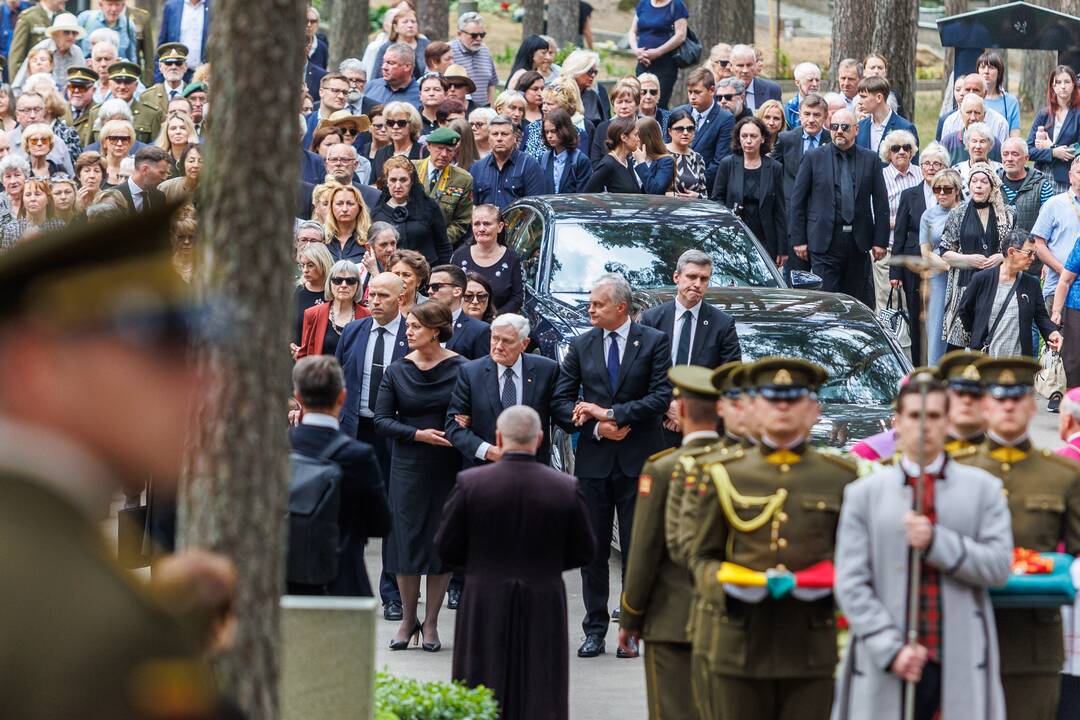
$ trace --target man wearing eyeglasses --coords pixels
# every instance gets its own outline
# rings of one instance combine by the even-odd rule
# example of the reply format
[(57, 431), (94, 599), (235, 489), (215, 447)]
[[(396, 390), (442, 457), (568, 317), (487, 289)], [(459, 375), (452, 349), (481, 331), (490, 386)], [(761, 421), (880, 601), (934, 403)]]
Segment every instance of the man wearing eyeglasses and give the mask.
[[(163, 110), (145, 103), (134, 97), (139, 80), (139, 66), (129, 61), (123, 60), (114, 63), (108, 67), (109, 86), (112, 97), (127, 102), (133, 115), (132, 122), (138, 140), (143, 143), (151, 143), (157, 138), (164, 115)], [(89, 122), (92, 127), (95, 123), (100, 107), (91, 109)]]
[(890, 230), (888, 198), (879, 158), (875, 153), (854, 144), (858, 128), (852, 111), (840, 110), (834, 113), (829, 129), (832, 142), (807, 153), (799, 169), (792, 191), (789, 228), (793, 252), (803, 260), (809, 260), (813, 272), (822, 278), (822, 290), (849, 294), (873, 307), (874, 297), (871, 279), (870, 254), (876, 260), (883, 258), (887, 251)]
[[(26, 154), (22, 148), (22, 135), (24, 130), (32, 124), (45, 122), (45, 101), (41, 95), (31, 92), (23, 92), (18, 98), (15, 105), (16, 127), (7, 133), (11, 144), (11, 154), (26, 158)], [(74, 177), (74, 169), (70, 149), (61, 139), (57, 138), (47, 156), (48, 160), (62, 167), (70, 176)]]
[(306, 120), (306, 131), (301, 143), (302, 147), (306, 150), (310, 147), (314, 131), (320, 122), (327, 121), (334, 112), (341, 110), (345, 107), (349, 91), (349, 85), (346, 77), (338, 73), (328, 73), (321, 78), (319, 86), (319, 102), (308, 116)]
[(187, 61), (188, 49), (181, 43), (167, 43), (158, 48), (157, 54), (159, 71), (164, 78), (162, 82), (152, 86), (146, 90), (139, 96), (141, 101), (164, 112), (169, 102), (176, 98), (181, 97), (185, 86), (184, 77), (187, 70)]
[(463, 66), (478, 90), (471, 92), (469, 98), (473, 107), (488, 107), (494, 100), (499, 79), (490, 51), (484, 43), (486, 35), (483, 17), (477, 12), (467, 12), (459, 17), (457, 25), (457, 38), (450, 42), (455, 64)]

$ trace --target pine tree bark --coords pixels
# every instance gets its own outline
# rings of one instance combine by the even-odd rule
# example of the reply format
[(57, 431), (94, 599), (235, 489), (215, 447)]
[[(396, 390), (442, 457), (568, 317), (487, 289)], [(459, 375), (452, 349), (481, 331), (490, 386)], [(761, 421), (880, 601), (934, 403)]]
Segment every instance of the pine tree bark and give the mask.
[(579, 41), (578, 26), (579, 11), (578, 6), (578, 0), (548, 0), (548, 32), (555, 40), (558, 48), (562, 48), (568, 45), (577, 45)]
[(871, 51), (874, 31), (874, 14), (878, 11), (870, 12), (866, 4), (858, 0), (833, 0), (832, 41), (829, 64), (829, 87), (837, 88), (837, 69), (840, 61), (846, 58), (854, 58), (860, 61)]
[[(942, 97), (944, 103), (951, 95), (953, 90), (952, 83), (950, 79), (954, 70), (955, 60), (955, 48), (945, 48), (945, 58)], [(945, 0), (944, 5), (944, 13), (943, 17), (948, 18), (968, 11), (968, 0)]]
[(330, 58), (329, 62), (330, 68), (337, 68), (341, 61), (348, 58), (361, 58), (367, 45), (369, 26), (369, 0), (345, 0), (334, 4), (329, 39)]
[[(213, 108), (201, 194), (198, 287), (229, 332), (194, 351), (203, 377), (203, 394), (196, 399), (179, 502), (178, 545), (203, 547), (232, 557), (238, 572), (237, 616), (239, 620), (234, 647), (215, 660), (214, 668), (223, 691), (236, 700), (247, 717), (274, 720), (278, 717), (279, 600), (283, 590), (288, 443), (284, 422), (289, 385), (288, 318), (291, 312), (291, 233), (299, 172), (297, 153), (299, 98), (293, 83), (280, 83), (280, 78), (302, 76), (306, 0), (248, 0), (218, 4), (211, 36), (214, 70), (209, 107)], [(260, 107), (260, 122), (251, 123), (251, 107)]]
[(904, 118), (914, 118), (915, 100), (915, 60), (917, 40), (918, 0), (887, 0), (875, 8), (875, 19), (871, 47), (889, 60), (889, 82), (902, 103), (899, 113)]
[(416, 4), (420, 29), (430, 40), (447, 40), (449, 36), (449, 2), (445, 0), (419, 0)]
[(524, 0), (522, 4), (524, 12), (522, 23), (522, 37), (523, 39), (535, 34), (544, 34), (544, 16), (545, 4), (544, 0)]

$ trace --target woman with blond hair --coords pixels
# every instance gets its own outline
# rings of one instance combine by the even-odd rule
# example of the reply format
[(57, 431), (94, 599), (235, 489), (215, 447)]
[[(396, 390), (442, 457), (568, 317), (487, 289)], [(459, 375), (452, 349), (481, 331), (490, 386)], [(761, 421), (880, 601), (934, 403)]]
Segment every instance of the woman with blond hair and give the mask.
[(124, 120), (110, 120), (103, 125), (100, 131), (100, 143), (106, 163), (106, 173), (103, 188), (115, 187), (123, 183), (121, 164), (129, 154), (135, 138), (134, 130), (131, 122)]
[(524, 131), (525, 116), (527, 109), (527, 104), (523, 95), (516, 90), (504, 90), (496, 97), (493, 107), (497, 115), (505, 115), (512, 120), (515, 133), (520, 136)]
[(328, 248), (335, 260), (347, 259), (357, 263), (362, 262), (367, 233), (371, 223), (371, 216), (362, 198), (359, 189), (351, 185), (336, 185), (328, 191), (329, 210), (326, 215), (325, 223)]
[(299, 346), (302, 338), (303, 317), (308, 308), (325, 302), (325, 291), (334, 261), (325, 242), (312, 242), (300, 248), (297, 254), (297, 261), (302, 275), (297, 279), (294, 294), (296, 306), (295, 323), (291, 351), (294, 355)]
[(390, 157), (401, 155), (410, 160), (422, 160), (424, 147), (418, 140), (424, 123), (418, 111), (412, 104), (400, 101), (387, 103), (382, 112), (391, 142), (377, 153), (372, 161), (372, 178), (380, 178), (383, 174), (383, 166)]
[(594, 87), (599, 71), (600, 56), (595, 51), (578, 49), (570, 53), (563, 63), (561, 73), (556, 82), (564, 80), (571, 81), (576, 87), (583, 109), (583, 115), (594, 126), (611, 117), (611, 109), (606, 93), (598, 92)]
[(768, 131), (771, 138), (770, 142), (775, 144), (778, 134), (787, 129), (784, 106), (778, 100), (768, 100), (761, 105), (753, 115), (763, 121)]
[(329, 182), (323, 183), (315, 186), (312, 191), (312, 212), (311, 219), (315, 220), (325, 227), (326, 221), (329, 214), (330, 201), (329, 196), (329, 191), (339, 186), (339, 184), (332, 180)]
[(62, 167), (48, 157), (54, 146), (55, 136), (49, 125), (45, 123), (32, 123), (23, 130), (21, 142), (21, 148), (29, 160), (31, 169), (31, 177), (46, 179), (63, 172)]
[(176, 178), (184, 175), (184, 170), (181, 160), (189, 146), (198, 142), (198, 136), (193, 122), (188, 114), (182, 111), (176, 110), (168, 113), (165, 123), (163, 124), (154, 144), (168, 153), (170, 161), (170, 178)]

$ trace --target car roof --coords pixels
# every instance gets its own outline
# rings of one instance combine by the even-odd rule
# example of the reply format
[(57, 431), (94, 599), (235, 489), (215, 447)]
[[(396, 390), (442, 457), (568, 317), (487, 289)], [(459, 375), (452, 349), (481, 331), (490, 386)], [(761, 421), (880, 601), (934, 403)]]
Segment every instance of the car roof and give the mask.
[[(848, 295), (828, 292), (779, 288), (739, 287), (712, 288), (706, 291), (705, 301), (721, 308), (739, 322), (797, 324), (809, 323), (858, 325), (865, 324), (878, 326), (875, 315), (869, 308)], [(656, 298), (663, 301), (674, 297), (674, 289), (653, 293)]]
[(669, 197), (660, 195), (600, 193), (532, 196), (520, 201), (514, 205), (527, 205), (538, 209), (545, 215), (554, 216), (557, 221), (594, 221), (611, 220), (619, 222), (700, 222), (706, 220), (736, 221), (734, 214), (719, 203), (703, 199)]

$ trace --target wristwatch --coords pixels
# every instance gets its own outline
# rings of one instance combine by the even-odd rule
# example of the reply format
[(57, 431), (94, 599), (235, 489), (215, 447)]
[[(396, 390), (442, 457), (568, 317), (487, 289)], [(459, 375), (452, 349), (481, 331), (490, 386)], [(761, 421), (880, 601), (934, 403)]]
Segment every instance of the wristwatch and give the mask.
[(614, 418), (614, 410), (612, 409), (608, 409), (605, 414), (605, 419), (608, 420), (613, 420)]

